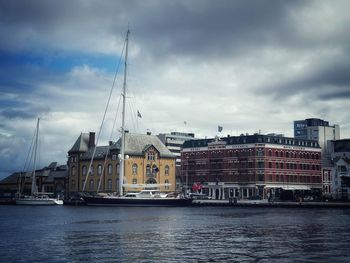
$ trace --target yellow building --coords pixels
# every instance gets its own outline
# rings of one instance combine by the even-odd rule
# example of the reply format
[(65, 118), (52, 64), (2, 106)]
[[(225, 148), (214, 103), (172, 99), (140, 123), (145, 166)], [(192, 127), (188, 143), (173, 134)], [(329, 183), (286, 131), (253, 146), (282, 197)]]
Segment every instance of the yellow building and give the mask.
[[(85, 180), (87, 180), (84, 191), (89, 192), (96, 192), (98, 188), (100, 192), (118, 192), (119, 180), (119, 166), (120, 140), (116, 143), (111, 143), (107, 146), (97, 146), (95, 152), (95, 156), (92, 163), (89, 176), (87, 176), (91, 160), (95, 147), (95, 133), (82, 133), (68, 153), (69, 181), (69, 194), (83, 191)], [(157, 137), (149, 134), (139, 134), (125, 133), (125, 151), (126, 157), (125, 164), (124, 191), (136, 191), (141, 190), (138, 184), (161, 184), (160, 190), (164, 192), (171, 192), (175, 191), (175, 157)]]

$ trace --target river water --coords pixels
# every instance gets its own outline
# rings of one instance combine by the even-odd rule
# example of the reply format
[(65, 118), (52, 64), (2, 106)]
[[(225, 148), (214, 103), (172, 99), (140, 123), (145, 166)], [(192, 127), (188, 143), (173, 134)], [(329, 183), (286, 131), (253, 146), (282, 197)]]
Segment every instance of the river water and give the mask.
[(52, 207), (0, 206), (0, 262), (350, 262), (350, 209), (255, 208), (207, 207), (163, 208), (132, 208), (72, 207), (66, 206)]

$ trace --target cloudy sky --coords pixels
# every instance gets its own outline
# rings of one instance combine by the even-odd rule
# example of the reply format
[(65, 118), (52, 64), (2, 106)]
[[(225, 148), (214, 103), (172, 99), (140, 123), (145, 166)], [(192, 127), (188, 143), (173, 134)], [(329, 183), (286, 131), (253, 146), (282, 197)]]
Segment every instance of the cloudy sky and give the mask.
[[(120, 58), (128, 25), (131, 31), (129, 53), (128, 89), (130, 93), (127, 111), (132, 115), (139, 109), (143, 118), (128, 117), (128, 128), (133, 131), (144, 133), (148, 130), (154, 134), (173, 131), (193, 132), (200, 137), (217, 135), (217, 125), (224, 126), (223, 134), (238, 135), (242, 133), (282, 133), (288, 136), (293, 136), (293, 120), (313, 117), (326, 119), (332, 124), (340, 124), (342, 138), (350, 138), (350, 66), (349, 1), (219, 1), (192, 0), (166, 1), (13, 1), (0, 0), (0, 178), (23, 168), (35, 126), (36, 118), (42, 118), (38, 165), (47, 165), (50, 161), (66, 162), (67, 152), (81, 132), (98, 131), (100, 126), (113, 80)], [(112, 102), (101, 137), (101, 143), (105, 143), (109, 138), (120, 95), (122, 72), (120, 67), (112, 97)], [(118, 124), (111, 137), (116, 140), (118, 135)]]

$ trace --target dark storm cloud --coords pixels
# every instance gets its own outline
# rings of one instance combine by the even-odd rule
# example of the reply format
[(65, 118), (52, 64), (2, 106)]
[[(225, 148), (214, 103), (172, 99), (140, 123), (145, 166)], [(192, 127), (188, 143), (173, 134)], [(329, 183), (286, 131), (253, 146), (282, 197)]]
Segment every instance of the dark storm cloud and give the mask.
[(144, 48), (151, 51), (154, 58), (175, 57), (179, 56), (197, 59), (201, 61), (214, 60), (229, 58), (233, 55), (243, 56), (252, 49), (260, 48), (267, 45), (277, 45), (286, 42), (290, 26), (288, 22), (288, 14), (290, 10), (299, 8), (300, 2), (296, 1), (283, 2), (279, 1), (178, 1), (172, 2), (166, 1), (145, 10), (140, 10), (135, 20), (136, 39), (141, 39), (142, 43), (148, 46)]
[(260, 87), (257, 89), (266, 89), (268, 95), (272, 95), (278, 98), (282, 98), (300, 93), (312, 94), (312, 99), (318, 98), (322, 100), (339, 99), (343, 99), (350, 98), (350, 61), (346, 58), (350, 57), (350, 54), (342, 54), (340, 58), (336, 57), (332, 58), (334, 60), (325, 60), (323, 64), (311, 64), (305, 71), (305, 73), (298, 77), (281, 81), (283, 82), (269, 87), (268, 88)]
[[(140, 42), (144, 49), (150, 51), (155, 58), (167, 56), (193, 56), (201, 59), (214, 56), (223, 58), (232, 53), (246, 52), (251, 47), (283, 42), (288, 38), (290, 30), (288, 22), (288, 15), (290, 11), (298, 8), (305, 3), (297, 1), (228, 1), (220, 0), (217, 1), (97, 1), (64, 1), (25, 1), (20, 3), (16, 1), (1, 1), (0, 19), (2, 26), (2, 32), (8, 32), (5, 28), (13, 29), (14, 33), (4, 39), (2, 46), (18, 45), (15, 41), (23, 38), (15, 33), (24, 35), (30, 40), (28, 44), (36, 38), (53, 36), (60, 32), (69, 32), (70, 28), (77, 28), (75, 39), (69, 39), (73, 41), (79, 41), (91, 35), (103, 33), (117, 36), (125, 30), (128, 23), (135, 32), (135, 39)], [(58, 49), (60, 43), (56, 43)]]

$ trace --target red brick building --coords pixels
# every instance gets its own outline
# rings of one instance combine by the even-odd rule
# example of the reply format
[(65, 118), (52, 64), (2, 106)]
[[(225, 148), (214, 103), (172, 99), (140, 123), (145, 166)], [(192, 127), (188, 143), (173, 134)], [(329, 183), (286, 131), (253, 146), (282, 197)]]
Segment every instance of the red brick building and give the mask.
[(320, 193), (322, 188), (321, 177), (321, 150), (317, 141), (282, 137), (274, 135), (251, 135), (209, 139), (191, 140), (184, 143), (181, 155), (182, 160), (181, 175), (182, 182), (190, 187), (195, 183), (202, 183), (203, 191), (214, 199), (226, 199), (230, 196), (242, 199), (278, 197), (285, 195), (291, 196)]

